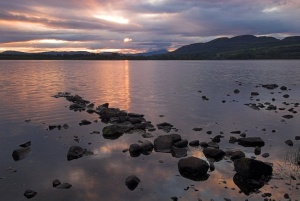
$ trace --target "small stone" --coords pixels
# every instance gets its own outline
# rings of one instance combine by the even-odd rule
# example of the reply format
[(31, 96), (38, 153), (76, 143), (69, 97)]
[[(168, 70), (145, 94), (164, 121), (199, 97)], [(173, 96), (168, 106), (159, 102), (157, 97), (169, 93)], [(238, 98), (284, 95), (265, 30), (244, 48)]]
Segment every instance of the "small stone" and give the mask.
[(265, 153), (261, 155), (263, 158), (266, 158), (270, 156), (270, 154), (269, 153)]
[(81, 121), (82, 122), (78, 124), (81, 126), (82, 125), (87, 125), (91, 124), (91, 122), (87, 120), (85, 120), (85, 119)]
[(286, 94), (282, 96), (285, 98), (289, 98), (289, 96), (290, 95)]
[(290, 199), (289, 194), (285, 193), (284, 196), (285, 199), (289, 199), (289, 197)]
[(295, 136), (295, 140), (300, 140), (300, 136)]
[(68, 129), (69, 127), (69, 125), (67, 124), (63, 124), (63, 126), (62, 126), (64, 129)]
[(171, 197), (171, 200), (174, 201), (178, 201), (178, 198), (176, 197)]
[(54, 179), (52, 183), (53, 187), (56, 187), (62, 183), (57, 179), (55, 179), (55, 181)]
[(281, 117), (288, 119), (290, 119), (294, 117), (293, 115), (284, 115)]
[(188, 145), (193, 146), (199, 146), (200, 144), (199, 140), (195, 140), (188, 143), (190, 144)]
[(240, 93), (240, 90), (239, 89), (235, 89), (234, 92), (236, 94)]
[(130, 175), (132, 176), (127, 177), (125, 181), (125, 184), (129, 190), (133, 191), (138, 185), (140, 183), (140, 179), (136, 176), (134, 175)]
[(18, 145), (21, 147), (27, 147), (31, 146), (31, 141), (29, 141), (25, 143)]
[(293, 142), (290, 140), (286, 140), (285, 142), (287, 145), (292, 147), (293, 146)]
[(36, 196), (37, 192), (32, 190), (27, 190), (24, 192), (24, 196), (28, 199), (30, 199)]
[(254, 151), (255, 155), (260, 155), (261, 153), (261, 147), (256, 146)]
[(212, 134), (212, 131), (208, 131), (206, 132), (208, 135)]
[(204, 129), (200, 128), (195, 127), (195, 128), (192, 129), (195, 131), (202, 131)]
[(72, 187), (72, 185), (68, 183), (63, 183), (55, 187), (58, 189), (68, 189)]
[(280, 89), (283, 90), (287, 90), (287, 87), (285, 86), (281, 86)]
[(258, 96), (260, 94), (257, 92), (251, 92), (251, 96)]

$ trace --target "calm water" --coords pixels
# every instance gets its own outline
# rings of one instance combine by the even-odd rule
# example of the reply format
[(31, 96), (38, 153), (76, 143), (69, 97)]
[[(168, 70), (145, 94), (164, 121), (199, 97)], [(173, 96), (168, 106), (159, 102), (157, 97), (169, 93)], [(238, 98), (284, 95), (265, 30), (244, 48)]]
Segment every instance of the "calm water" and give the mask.
[[(271, 199), (284, 200), (284, 194), (288, 193), (292, 200), (300, 199), (300, 176), (299, 167), (296, 163), (298, 156), (300, 159), (300, 141), (294, 140), (295, 136), (300, 135), (300, 119), (298, 113), (294, 114), (294, 118), (283, 121), (282, 115), (292, 114), (286, 110), (280, 111), (254, 110), (243, 104), (249, 103), (270, 102), (278, 107), (290, 108), (294, 105), (285, 106), (282, 102), (293, 103), (300, 102), (300, 61), (0, 61), (0, 189), (1, 201), (17, 201), (28, 200), (22, 195), (28, 188), (38, 192), (37, 196), (31, 200), (51, 201), (55, 200), (59, 201), (140, 200), (170, 200), (174, 195), (181, 200), (223, 200), (227, 198), (234, 200), (263, 200), (262, 193), (272, 193)], [(93, 131), (101, 131), (105, 124), (100, 122), (85, 126), (77, 125), (83, 118), (92, 121), (99, 119), (98, 115), (68, 110), (69, 103), (63, 98), (55, 99), (53, 95), (65, 91), (80, 95), (98, 105), (109, 102), (110, 106), (137, 113), (145, 114), (145, 118), (155, 125), (165, 121), (171, 123), (178, 129), (177, 133), (189, 141), (193, 140), (208, 141), (222, 131), (224, 136), (219, 144), (222, 150), (238, 149), (245, 152), (247, 157), (255, 156), (252, 147), (248, 148), (228, 143), (232, 130), (240, 130), (250, 136), (260, 137), (267, 143), (262, 149), (262, 153), (271, 153), (267, 159), (257, 155), (258, 160), (273, 163), (274, 175), (267, 185), (261, 188), (259, 193), (254, 193), (248, 196), (242, 193), (232, 180), (235, 173), (233, 163), (228, 159), (215, 163), (216, 170), (211, 172), (208, 180), (200, 182), (191, 181), (180, 176), (177, 168), (178, 158), (174, 158), (169, 154), (153, 153), (148, 156), (133, 158), (127, 153), (121, 152), (132, 144), (144, 139), (140, 134), (127, 134), (116, 140), (106, 140), (101, 135), (89, 134)], [(67, 161), (67, 150), (74, 144), (93, 151), (95, 155), (81, 158), (77, 160)], [(31, 154), (23, 160), (14, 161), (11, 155), (14, 149), (26, 141), (32, 141)], [(126, 176), (136, 174), (142, 181), (134, 191), (129, 191), (125, 185)], [(271, 91), (256, 85), (274, 83), (287, 86), (291, 90), (281, 93), (280, 88)], [(52, 188), (54, 178), (72, 184), (72, 189), (62, 190)], [(195, 156), (205, 159), (201, 148), (189, 147), (188, 156)], [(47, 130), (49, 124), (68, 124), (71, 128), (59, 130)], [(156, 129), (153, 133), (152, 143), (156, 136), (166, 134)], [(250, 101), (250, 93), (256, 91), (261, 94)], [(293, 147), (288, 146), (283, 142), (290, 139), (295, 143)], [(200, 127), (204, 130), (200, 132), (192, 131), (193, 127)], [(240, 94), (233, 94), (234, 89), (240, 89)], [(208, 97), (208, 101), (201, 100), (204, 95)], [(290, 98), (283, 98), (283, 94), (289, 94)], [(293, 110), (300, 113), (299, 107)], [(212, 130), (211, 136), (205, 133)], [(79, 138), (79, 143), (73, 140)]]

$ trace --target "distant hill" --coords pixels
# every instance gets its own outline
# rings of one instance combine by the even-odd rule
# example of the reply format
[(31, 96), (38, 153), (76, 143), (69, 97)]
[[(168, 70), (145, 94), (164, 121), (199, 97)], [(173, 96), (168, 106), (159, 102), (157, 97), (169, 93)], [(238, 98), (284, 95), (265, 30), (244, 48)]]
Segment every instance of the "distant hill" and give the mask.
[(263, 59), (263, 58), (267, 59), (296, 58), (300, 59), (300, 36), (287, 37), (281, 40), (277, 39), (273, 37), (258, 37), (251, 35), (243, 35), (230, 38), (220, 38), (204, 43), (197, 43), (183, 46), (174, 51), (168, 55), (173, 58), (179, 57), (177, 58), (204, 59)]
[(230, 38), (224, 37), (220, 38), (204, 43), (196, 43), (183, 46), (172, 52), (169, 52), (164, 49), (156, 51), (134, 54), (106, 53), (92, 53), (84, 51), (64, 52), (27, 53), (14, 51), (6, 51), (0, 54), (0, 59), (17, 59), (48, 60), (215, 60), (238, 59), (244, 60), (247, 59), (300, 59), (300, 36), (293, 36), (285, 38), (281, 40), (273, 37), (258, 37), (251, 35), (243, 35)]

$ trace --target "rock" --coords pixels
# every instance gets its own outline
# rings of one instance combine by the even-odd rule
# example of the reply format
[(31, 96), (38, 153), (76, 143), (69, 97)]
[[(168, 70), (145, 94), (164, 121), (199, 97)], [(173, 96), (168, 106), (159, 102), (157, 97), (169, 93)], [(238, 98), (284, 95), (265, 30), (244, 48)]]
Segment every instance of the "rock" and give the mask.
[(59, 184), (59, 185), (55, 187), (58, 189), (68, 189), (72, 187), (72, 185), (68, 183), (61, 183), (63, 184)]
[(273, 171), (273, 170), (272, 166), (261, 161), (256, 160), (248, 158), (242, 158), (234, 161), (234, 165), (235, 169), (236, 172), (243, 177), (250, 179), (257, 179), (263, 176), (271, 176)]
[(229, 143), (233, 144), (239, 140), (235, 137), (233, 136), (232, 136), (230, 136)]
[(53, 130), (53, 129), (57, 128), (57, 125), (49, 125), (48, 128), (49, 130)]
[(233, 181), (245, 195), (249, 195), (256, 192), (261, 188), (264, 186), (267, 181), (265, 181), (262, 179), (258, 180), (250, 179), (244, 177), (236, 173), (233, 178)]
[(283, 97), (285, 98), (289, 98), (289, 95), (288, 94), (284, 94)]
[(111, 125), (104, 127), (102, 131), (102, 134), (104, 138), (109, 139), (116, 139), (120, 137), (122, 135), (127, 131), (131, 130), (133, 127), (134, 126), (126, 125)]
[(148, 155), (153, 151), (154, 145), (152, 144), (153, 143), (147, 140), (146, 140), (144, 141), (143, 141), (141, 145), (140, 144), (142, 150), (142, 154), (147, 155)]
[(236, 134), (241, 134), (241, 131), (232, 131), (229, 133)]
[(141, 137), (146, 138), (150, 138), (155, 137), (150, 133), (145, 133), (141, 135), (143, 136)]
[(29, 141), (27, 142), (19, 145), (19, 146), (25, 148), (23, 147), (27, 147), (31, 146), (31, 141)]
[(236, 94), (240, 93), (240, 90), (239, 89), (235, 89), (234, 92)]
[(37, 192), (32, 190), (27, 190), (24, 192), (24, 196), (28, 199), (30, 199), (36, 196), (37, 194)]
[(143, 114), (129, 113), (128, 112), (128, 116), (134, 118), (141, 118), (145, 116)]
[(172, 145), (171, 153), (173, 157), (178, 158), (186, 157), (187, 155), (187, 149), (185, 148), (180, 148), (173, 146)]
[(182, 148), (187, 147), (188, 143), (188, 141), (186, 140), (181, 140), (181, 141), (174, 143), (174, 146), (180, 148)]
[(164, 123), (157, 124), (157, 128), (164, 131), (168, 133), (169, 131), (170, 133), (170, 131), (173, 127), (173, 125), (169, 123), (164, 122)]
[(112, 117), (126, 116), (126, 114), (121, 114), (123, 113), (119, 110), (121, 109), (115, 108), (110, 108), (102, 107), (101, 110), (98, 110), (99, 106), (96, 110), (96, 113), (100, 115), (101, 120), (104, 122), (109, 122)]
[(133, 191), (138, 185), (140, 183), (140, 179), (134, 175), (130, 175), (132, 176), (127, 177), (125, 181), (125, 184), (129, 190)]
[(129, 152), (131, 157), (136, 157), (140, 156), (140, 155), (142, 151), (142, 147), (138, 144), (131, 144), (129, 148)]
[(293, 142), (290, 140), (286, 140), (285, 142), (287, 145), (292, 147), (293, 146)]
[(211, 158), (215, 160), (215, 161), (219, 161), (220, 160), (225, 156), (225, 152), (223, 150), (211, 148), (205, 148), (204, 147), (203, 152), (206, 158)]
[(178, 201), (178, 198), (174, 196), (175, 197), (171, 197), (171, 200), (174, 201)]
[(88, 125), (92, 123), (90, 121), (83, 119), (85, 120), (83, 120), (79, 123), (80, 127), (82, 125)]
[(265, 153), (261, 155), (263, 158), (266, 158), (270, 156), (270, 154), (269, 153)]
[(171, 152), (171, 148), (174, 144), (175, 143), (181, 140), (181, 136), (177, 134), (172, 134), (168, 135), (165, 135), (157, 137), (154, 141), (154, 148), (156, 152), (170, 153)]
[(90, 151), (86, 151), (88, 150), (82, 148), (79, 146), (74, 146), (70, 147), (70, 148), (67, 155), (67, 159), (68, 161), (80, 158), (87, 155), (92, 155), (94, 154)]
[(258, 96), (260, 94), (257, 92), (251, 92), (251, 96)]
[(199, 140), (196, 140), (189, 142), (189, 146), (199, 146), (200, 145)]
[(266, 84), (264, 85), (261, 86), (270, 90), (272, 90), (279, 87), (277, 84)]
[(237, 150), (239, 151), (235, 151), (230, 154), (230, 158), (233, 162), (234, 161), (238, 159), (244, 158), (245, 156), (244, 152)]
[(265, 142), (259, 137), (248, 137), (244, 138), (239, 138), (238, 140), (238, 144), (243, 146), (246, 147), (257, 147), (255, 146), (261, 147), (265, 145)]
[(52, 183), (53, 187), (56, 187), (61, 184), (60, 180), (56, 179), (55, 180), (54, 179)]
[(63, 124), (63, 128), (66, 129), (70, 128), (69, 127), (69, 125), (67, 124)]
[(208, 131), (206, 132), (208, 135), (212, 134), (212, 131)]
[(205, 96), (202, 96), (202, 100), (208, 100), (210, 99)]
[(300, 140), (300, 136), (295, 136), (295, 140)]
[(285, 90), (287, 90), (287, 87), (285, 86), (281, 86), (280, 89), (284, 91)]
[(260, 155), (261, 153), (261, 147), (257, 147), (259, 146), (255, 147), (254, 153), (256, 154), (254, 155)]
[(202, 131), (204, 129), (200, 128), (194, 127), (196, 128), (194, 128), (191, 130), (198, 131)]
[(213, 142), (219, 143), (221, 138), (224, 136), (218, 135), (216, 136), (212, 139), (212, 143)]
[(19, 149), (15, 149), (12, 154), (13, 159), (16, 161), (22, 160), (23, 159), (28, 156), (31, 152), (31, 148), (29, 147), (23, 147)]
[(73, 110), (78, 111), (76, 110), (82, 111), (86, 109), (86, 105), (85, 104), (77, 103), (73, 103), (75, 104), (71, 104), (69, 107), (70, 110)]
[(203, 148), (207, 148), (209, 146), (207, 142), (200, 142), (199, 145)]
[(89, 134), (100, 134), (102, 132), (98, 131), (93, 131)]
[(281, 117), (288, 119), (290, 119), (294, 117), (293, 115), (284, 115)]
[(285, 199), (289, 199), (290, 198), (289, 194), (285, 193), (284, 196)]
[(215, 142), (211, 142), (213, 141), (207, 143), (208, 145), (208, 147), (215, 148), (215, 149), (219, 149), (219, 144)]
[(180, 159), (178, 163), (178, 169), (181, 175), (186, 178), (190, 179), (194, 181), (198, 181), (205, 180), (209, 177), (207, 177), (207, 172), (209, 168), (209, 164), (205, 161), (201, 159), (194, 157), (187, 157), (189, 158)]

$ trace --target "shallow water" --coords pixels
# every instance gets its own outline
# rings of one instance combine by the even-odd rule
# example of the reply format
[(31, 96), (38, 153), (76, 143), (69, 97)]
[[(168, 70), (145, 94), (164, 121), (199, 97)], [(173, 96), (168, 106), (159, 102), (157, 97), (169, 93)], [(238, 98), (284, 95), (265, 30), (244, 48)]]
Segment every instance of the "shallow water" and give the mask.
[[(234, 200), (263, 200), (262, 194), (267, 192), (272, 193), (271, 199), (284, 200), (284, 194), (288, 193), (293, 201), (300, 197), (299, 187), (300, 179), (299, 167), (296, 163), (300, 155), (300, 142), (293, 139), (300, 134), (299, 114), (295, 112), (293, 119), (283, 119), (282, 115), (293, 114), (286, 110), (294, 105), (285, 106), (282, 102), (293, 103), (300, 102), (300, 61), (295, 61), (0, 61), (0, 180), (0, 188), (1, 200), (28, 200), (22, 195), (28, 188), (38, 192), (37, 196), (31, 200), (70, 200), (74, 201), (123, 200), (170, 200), (174, 195), (181, 200), (223, 200), (227, 198)], [(228, 143), (230, 136), (240, 137), (230, 131), (240, 130), (248, 136), (260, 137), (267, 143), (262, 149), (262, 153), (271, 153), (267, 159), (256, 155), (258, 160), (273, 163), (273, 178), (257, 193), (246, 195), (236, 186), (232, 179), (235, 173), (233, 163), (226, 159), (215, 163), (216, 171), (210, 172), (208, 180), (197, 182), (181, 177), (177, 168), (178, 158), (174, 158), (169, 154), (158, 153), (154, 152), (150, 155), (133, 158), (127, 153), (121, 152), (131, 144), (145, 139), (139, 134), (126, 134), (116, 140), (108, 140), (99, 135), (90, 133), (95, 130), (100, 131), (106, 124), (100, 122), (85, 126), (77, 125), (83, 118), (92, 121), (99, 119), (98, 115), (68, 110), (70, 103), (63, 98), (54, 98), (53, 95), (66, 91), (79, 95), (98, 105), (108, 102), (110, 106), (137, 113), (145, 114), (145, 118), (155, 125), (166, 121), (173, 124), (179, 130), (170, 132), (180, 134), (184, 139), (206, 141), (222, 132), (224, 136), (219, 144), (222, 150), (238, 149), (244, 151), (247, 157), (255, 156), (253, 148)], [(94, 152), (94, 156), (86, 156), (77, 160), (67, 161), (67, 150), (75, 144)], [(31, 140), (31, 154), (23, 160), (14, 161), (11, 155), (18, 145)], [(269, 102), (279, 107), (287, 107), (282, 111), (254, 110), (243, 104)], [(129, 191), (125, 185), (126, 177), (133, 174), (137, 175), (142, 181), (134, 191)], [(51, 186), (54, 178), (74, 185), (69, 189), (56, 189)], [(278, 88), (271, 91), (256, 85), (272, 83), (288, 87), (289, 91), (282, 91)], [(188, 156), (196, 156), (206, 160), (200, 148), (189, 147)], [(71, 128), (59, 130), (46, 130), (50, 124), (64, 124), (68, 124)], [(162, 131), (157, 130), (152, 133), (155, 137), (150, 139), (152, 143), (156, 136), (166, 134)], [(250, 95), (253, 90), (261, 94), (250, 101)], [(289, 139), (295, 143), (293, 147), (288, 146), (283, 142)], [(194, 127), (204, 128), (201, 132), (192, 131)], [(240, 94), (233, 94), (234, 89), (240, 89)], [(75, 135), (80, 139), (79, 143), (73, 140)], [(209, 101), (202, 100), (202, 96), (207, 96)], [(283, 94), (289, 94), (290, 98), (284, 98)], [(294, 111), (299, 112), (299, 107), (295, 107)], [(211, 136), (205, 133), (212, 130)]]

